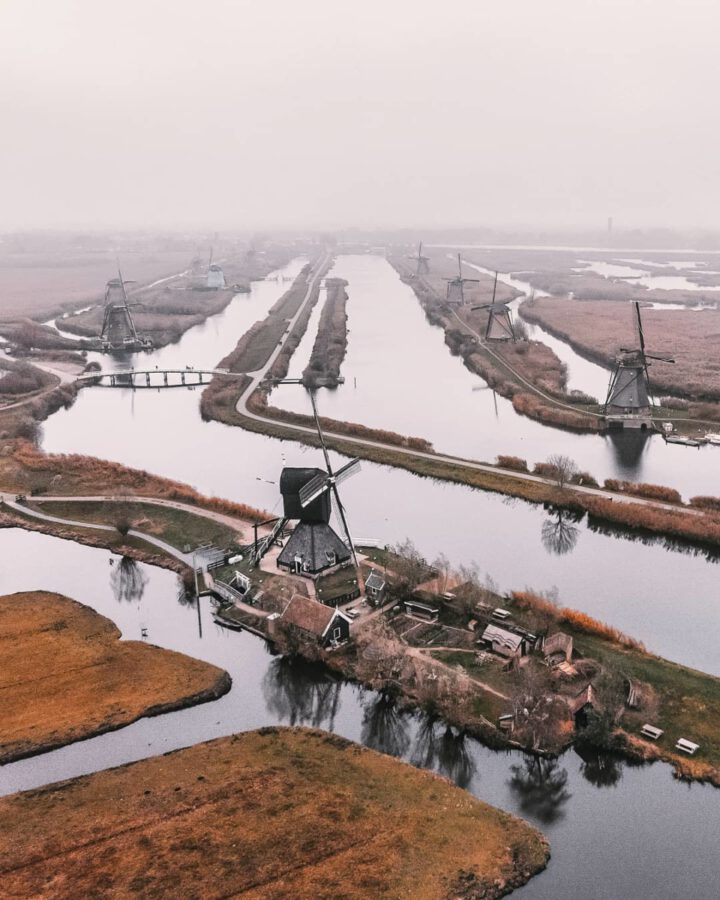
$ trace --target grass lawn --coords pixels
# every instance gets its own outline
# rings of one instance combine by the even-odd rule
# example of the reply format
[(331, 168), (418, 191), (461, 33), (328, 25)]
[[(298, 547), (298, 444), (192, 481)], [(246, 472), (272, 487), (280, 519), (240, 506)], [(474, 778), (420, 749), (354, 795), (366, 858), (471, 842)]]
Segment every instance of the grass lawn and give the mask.
[(332, 573), (318, 577), (316, 584), (317, 598), (326, 603), (330, 603), (335, 599), (343, 596), (347, 594), (358, 592), (357, 575), (353, 566), (346, 566)]
[(206, 517), (192, 514), (186, 511), (141, 502), (55, 501), (36, 503), (29, 496), (28, 506), (46, 514), (62, 518), (98, 524), (114, 525), (120, 522), (131, 523), (131, 527), (164, 540), (179, 550), (184, 550), (188, 545), (192, 550), (204, 543), (210, 543), (222, 547), (227, 547), (236, 541), (236, 532), (231, 528)]

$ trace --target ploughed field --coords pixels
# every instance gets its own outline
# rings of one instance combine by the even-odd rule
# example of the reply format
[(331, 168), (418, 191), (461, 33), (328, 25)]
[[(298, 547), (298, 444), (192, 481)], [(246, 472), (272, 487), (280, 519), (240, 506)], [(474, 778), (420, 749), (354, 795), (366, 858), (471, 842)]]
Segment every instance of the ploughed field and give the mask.
[(5, 896), (77, 897), (100, 893), (116, 896), (227, 896), (241, 893), (250, 897), (342, 896), (348, 898), (412, 896), (418, 898), (500, 896), (545, 866), (549, 854), (546, 842), (533, 827), (485, 804), (441, 778), (329, 734), (301, 729), (268, 728), (193, 746), (174, 753), (0, 799), (0, 892)]
[(176, 709), (222, 696), (230, 687), (229, 675), (219, 668), (178, 653), (135, 641), (120, 641), (120, 632), (109, 619), (65, 596), (39, 591), (0, 596), (0, 764), (124, 726), (144, 716)]

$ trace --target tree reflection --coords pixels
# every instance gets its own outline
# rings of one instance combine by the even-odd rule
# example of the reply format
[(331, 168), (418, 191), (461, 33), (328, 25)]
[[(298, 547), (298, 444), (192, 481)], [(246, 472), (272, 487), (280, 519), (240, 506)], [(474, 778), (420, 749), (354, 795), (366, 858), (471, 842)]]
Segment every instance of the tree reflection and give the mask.
[(268, 709), (281, 720), (293, 725), (301, 724), (333, 730), (336, 716), (339, 708), (342, 682), (326, 673), (318, 666), (307, 662), (298, 657), (283, 657), (273, 659), (265, 674), (262, 683), (262, 690)]
[(408, 730), (409, 714), (399, 709), (392, 695), (386, 692), (382, 692), (372, 696), (368, 703), (364, 704), (361, 733), (361, 742), (366, 746), (383, 753), (397, 757), (403, 756), (407, 751), (410, 740)]
[(583, 761), (580, 769), (583, 776), (587, 781), (596, 787), (613, 787), (621, 780), (623, 772), (623, 765), (621, 759), (617, 756), (585, 744), (576, 744), (575, 751)]
[(553, 511), (551, 515), (543, 521), (541, 529), (541, 538), (543, 545), (548, 552), (563, 555), (572, 551), (576, 545), (579, 535), (579, 529), (575, 523), (578, 521), (578, 515), (570, 511), (560, 508)]
[(132, 602), (141, 600), (149, 579), (139, 564), (131, 558), (123, 556), (114, 565), (110, 575), (110, 581), (114, 596), (117, 602)]
[(513, 774), (508, 784), (518, 798), (520, 808), (523, 813), (534, 816), (545, 824), (552, 824), (564, 815), (563, 807), (572, 795), (566, 790), (568, 775), (567, 770), (559, 768), (558, 760), (530, 756), (526, 756), (523, 765), (515, 765), (510, 768)]
[(410, 762), (415, 766), (436, 770), (447, 777), (460, 787), (467, 789), (476, 771), (476, 764), (468, 749), (468, 745), (465, 734), (461, 732), (455, 733), (451, 727), (432, 715), (425, 715), (421, 720), (410, 755)]

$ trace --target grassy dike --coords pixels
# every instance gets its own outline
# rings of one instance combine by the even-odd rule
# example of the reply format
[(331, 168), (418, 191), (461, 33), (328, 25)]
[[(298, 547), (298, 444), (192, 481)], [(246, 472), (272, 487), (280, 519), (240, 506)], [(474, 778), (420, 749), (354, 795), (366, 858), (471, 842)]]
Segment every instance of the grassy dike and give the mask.
[(522, 885), (547, 864), (550, 848), (533, 827), (476, 799), (437, 776), (326, 733), (297, 728), (265, 728), (258, 731), (223, 738), (136, 763), (0, 799), (0, 885), (7, 896), (88, 897), (99, 890), (114, 897), (205, 896), (392, 898), (497, 898)]

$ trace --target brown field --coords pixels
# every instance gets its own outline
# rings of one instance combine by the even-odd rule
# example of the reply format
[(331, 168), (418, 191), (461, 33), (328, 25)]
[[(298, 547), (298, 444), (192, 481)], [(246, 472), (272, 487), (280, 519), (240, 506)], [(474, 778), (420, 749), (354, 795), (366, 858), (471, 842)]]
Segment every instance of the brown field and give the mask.
[[(20, 252), (0, 251), (0, 319), (27, 317), (41, 321), (60, 314), (65, 310), (102, 300), (106, 282), (117, 275), (117, 261), (115, 250), (72, 250), (65, 252), (57, 250)], [(183, 270), (188, 266), (192, 253), (181, 250), (138, 250), (121, 252), (121, 263), (124, 277), (146, 283)]]
[[(676, 364), (653, 363), (649, 373), (655, 390), (679, 393), (692, 398), (714, 400), (720, 399), (720, 311), (711, 310), (693, 311), (676, 310), (664, 311), (646, 309), (641, 313), (648, 352), (662, 355), (672, 354)], [(611, 364), (619, 346), (634, 347), (635, 341), (630, 303), (624, 302), (598, 301), (575, 302), (558, 298), (542, 298), (523, 305), (523, 316), (530, 321), (537, 322), (572, 345), (582, 353), (607, 365)]]
[(218, 697), (230, 689), (228, 674), (207, 663), (136, 641), (120, 641), (120, 632), (110, 620), (71, 599), (47, 592), (27, 592), (0, 597), (0, 694), (3, 714), (0, 718), (0, 763), (35, 754), (129, 724), (141, 717), (179, 708)]
[(171, 896), (214, 898), (238, 895), (261, 898), (334, 897), (494, 898), (523, 883), (545, 866), (549, 852), (543, 837), (527, 824), (485, 804), (440, 778), (331, 735), (302, 729), (270, 729), (224, 738), (155, 758), (0, 800), (0, 886), (4, 897)]

